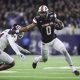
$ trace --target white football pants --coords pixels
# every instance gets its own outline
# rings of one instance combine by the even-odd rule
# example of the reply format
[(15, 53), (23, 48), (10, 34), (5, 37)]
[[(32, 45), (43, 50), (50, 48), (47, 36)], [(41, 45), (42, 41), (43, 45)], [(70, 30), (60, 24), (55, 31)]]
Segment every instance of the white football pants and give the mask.
[(0, 62), (7, 63), (9, 64), (13, 62), (15, 60), (5, 52), (0, 49)]
[(48, 43), (43, 43), (42, 41), (41, 52), (41, 56), (35, 58), (33, 62), (35, 63), (38, 62), (46, 62), (48, 59), (49, 51), (50, 46), (51, 47), (55, 49), (64, 55), (66, 60), (67, 61), (69, 65), (73, 65), (72, 62), (71, 58), (63, 43), (57, 38), (55, 38), (55, 39)]

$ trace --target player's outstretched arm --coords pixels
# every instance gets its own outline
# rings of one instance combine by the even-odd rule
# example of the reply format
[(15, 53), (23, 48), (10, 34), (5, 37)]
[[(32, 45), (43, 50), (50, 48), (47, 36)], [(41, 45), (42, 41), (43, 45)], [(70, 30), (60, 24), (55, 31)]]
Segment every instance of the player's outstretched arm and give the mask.
[(16, 44), (19, 50), (25, 53), (30, 54), (32, 53), (28, 50), (23, 48), (17, 44)]
[(12, 35), (8, 35), (7, 38), (10, 45), (17, 55), (21, 54), (17, 47), (17, 46), (14, 40), (11, 36)]
[(17, 55), (18, 55), (22, 58), (26, 58), (25, 57), (19, 50), (14, 40), (11, 36), (12, 35), (8, 35), (7, 38), (9, 42), (10, 45)]
[(23, 27), (18, 31), (21, 32), (26, 32), (31, 29), (35, 27), (37, 25), (34, 23), (29, 24), (28, 26), (24, 27)]
[(22, 32), (26, 32), (36, 26), (36, 24), (34, 23), (32, 23), (26, 26), (21, 28), (22, 29), (16, 30), (11, 30), (7, 33), (12, 34), (18, 33), (17, 34)]

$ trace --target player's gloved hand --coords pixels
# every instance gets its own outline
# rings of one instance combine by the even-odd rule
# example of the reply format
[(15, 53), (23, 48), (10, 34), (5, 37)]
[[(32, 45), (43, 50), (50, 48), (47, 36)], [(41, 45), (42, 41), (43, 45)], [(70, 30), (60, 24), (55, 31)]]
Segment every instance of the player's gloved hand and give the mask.
[(64, 26), (63, 22), (60, 20), (56, 18), (54, 22), (54, 25), (57, 30), (61, 30)]
[(20, 54), (20, 57), (23, 59), (25, 59), (25, 55), (24, 54)]
[(25, 59), (26, 58), (24, 54), (20, 53), (22, 54), (16, 54), (19, 56), (23, 59)]
[(62, 26), (61, 23), (54, 23), (54, 25), (55, 29), (60, 30), (63, 28), (63, 24)]

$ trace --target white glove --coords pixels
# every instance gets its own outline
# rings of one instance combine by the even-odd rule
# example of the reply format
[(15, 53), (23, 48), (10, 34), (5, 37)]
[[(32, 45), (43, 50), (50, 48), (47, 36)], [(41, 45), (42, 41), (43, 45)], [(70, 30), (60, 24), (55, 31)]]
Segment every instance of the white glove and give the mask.
[(19, 56), (23, 59), (25, 59), (26, 58), (24, 54), (19, 54)]

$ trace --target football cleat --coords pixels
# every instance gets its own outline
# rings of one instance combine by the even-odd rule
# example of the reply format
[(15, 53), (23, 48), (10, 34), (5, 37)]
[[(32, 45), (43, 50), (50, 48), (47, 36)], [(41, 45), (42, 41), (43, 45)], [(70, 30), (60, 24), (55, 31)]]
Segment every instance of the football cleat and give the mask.
[(34, 63), (33, 61), (32, 66), (34, 69), (37, 67), (37, 63)]
[(77, 76), (79, 76), (80, 72), (79, 74), (79, 71), (75, 70), (73, 73)]

